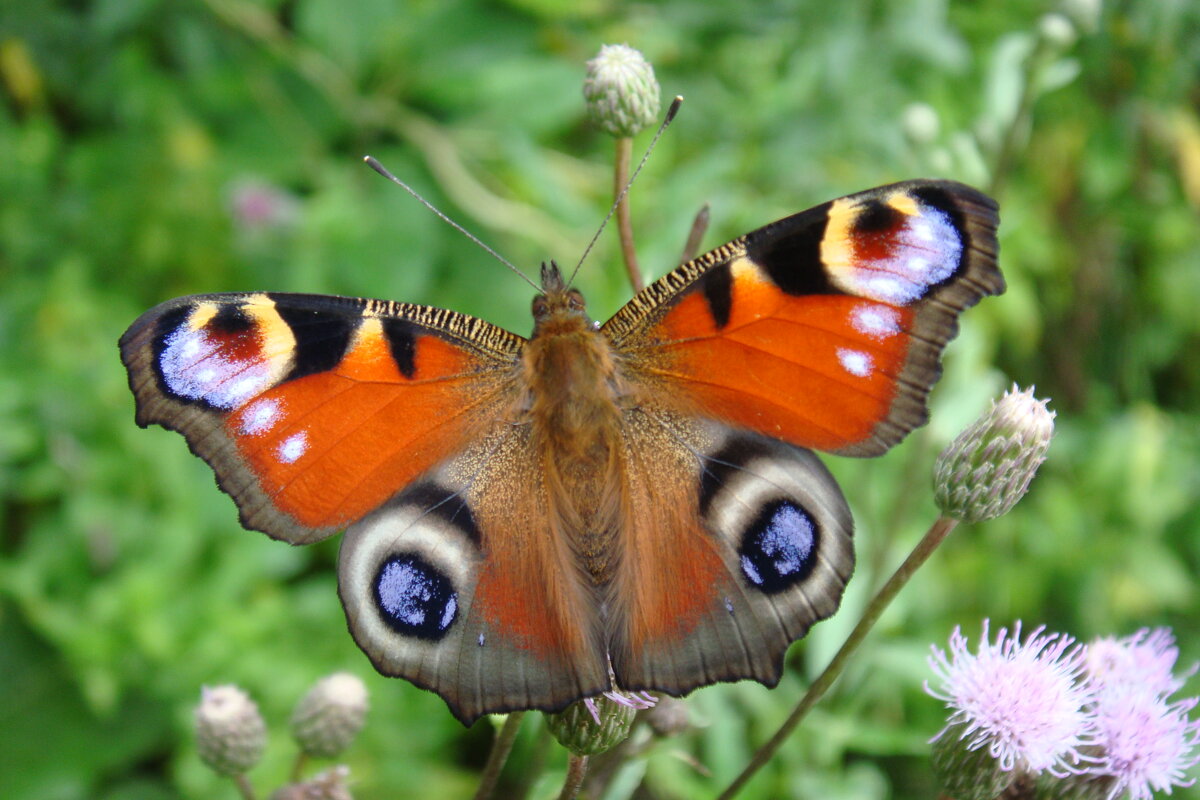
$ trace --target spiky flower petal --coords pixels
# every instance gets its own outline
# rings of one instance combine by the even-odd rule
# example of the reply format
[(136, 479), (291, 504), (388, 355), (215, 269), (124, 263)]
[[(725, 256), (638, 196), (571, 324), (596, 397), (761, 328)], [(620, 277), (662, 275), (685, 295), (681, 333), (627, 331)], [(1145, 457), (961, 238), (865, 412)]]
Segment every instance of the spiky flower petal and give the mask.
[(972, 654), (959, 628), (953, 630), (948, 655), (935, 646), (929, 664), (942, 683), (936, 691), (926, 684), (926, 691), (952, 710), (946, 726), (933, 741), (953, 733), (962, 749), (969, 751), (985, 749), (1000, 770), (1034, 774), (1045, 771), (1058, 776), (1076, 772), (1081, 759), (1080, 748), (1094, 742), (1095, 734), (1085, 708), (1092, 701), (1091, 685), (1083, 674), (1084, 649), (1068, 636), (1044, 633), (1044, 627), (1038, 627), (1022, 641), (1019, 621), (1010, 636), (1003, 627), (992, 643), (986, 619), (977, 653)]

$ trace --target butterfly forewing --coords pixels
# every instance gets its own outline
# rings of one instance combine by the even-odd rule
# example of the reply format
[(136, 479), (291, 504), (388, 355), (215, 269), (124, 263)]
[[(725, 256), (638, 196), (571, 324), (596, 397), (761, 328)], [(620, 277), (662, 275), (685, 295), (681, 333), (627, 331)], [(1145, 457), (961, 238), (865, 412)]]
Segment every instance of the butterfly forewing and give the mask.
[(802, 446), (850, 455), (879, 455), (927, 419), (926, 396), (940, 373), (939, 355), (957, 330), (957, 315), (985, 295), (1002, 293), (1004, 284), (996, 264), (996, 206), (990, 199), (965, 185), (950, 182), (916, 181), (883, 187), (836, 200), (754, 231), (682, 266), (642, 291), (604, 326), (634, 376), (657, 392), (679, 399), (680, 410), (718, 419)]
[(121, 351), (138, 405), (137, 422), (143, 426), (155, 423), (184, 434), (191, 448), (214, 468), (220, 486), (236, 500), (245, 526), (294, 543), (311, 542), (334, 533), (382, 505), (403, 486), (472, 440), (503, 414), (515, 394), (514, 367), (523, 339), (476, 319), (435, 308), (347, 298), (280, 294), (215, 294), (180, 298), (161, 305), (141, 316), (121, 339)]

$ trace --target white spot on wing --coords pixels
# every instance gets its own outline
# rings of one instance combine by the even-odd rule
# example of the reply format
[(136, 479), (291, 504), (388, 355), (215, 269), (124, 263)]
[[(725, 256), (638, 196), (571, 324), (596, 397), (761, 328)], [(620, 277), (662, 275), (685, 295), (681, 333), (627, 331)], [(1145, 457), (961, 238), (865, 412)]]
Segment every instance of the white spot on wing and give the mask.
[(873, 365), (871, 356), (865, 352), (844, 348), (838, 348), (837, 355), (842, 367), (849, 373), (858, 377), (866, 377), (870, 375)]
[(247, 435), (258, 435), (270, 430), (278, 420), (281, 407), (280, 401), (272, 398), (259, 400), (250, 405), (242, 414), (240, 432)]
[(306, 452), (308, 445), (306, 432), (302, 431), (286, 438), (277, 449), (277, 454), (280, 461), (286, 464), (291, 464), (298, 460)]
[(855, 330), (878, 341), (882, 341), (900, 332), (900, 319), (899, 312), (888, 306), (871, 303), (863, 303), (856, 306), (851, 313), (851, 323)]

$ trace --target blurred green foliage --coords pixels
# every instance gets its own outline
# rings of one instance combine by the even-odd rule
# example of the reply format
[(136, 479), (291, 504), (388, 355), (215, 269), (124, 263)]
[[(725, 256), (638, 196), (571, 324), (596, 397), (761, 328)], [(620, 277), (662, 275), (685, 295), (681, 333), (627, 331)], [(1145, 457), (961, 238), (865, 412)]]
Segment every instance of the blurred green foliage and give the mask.
[[(608, 207), (612, 141), (583, 124), (582, 65), (603, 43), (629, 42), (653, 61), (665, 93), (688, 100), (631, 194), (640, 258), (656, 277), (674, 264), (698, 206), (713, 204), (708, 246), (830, 197), (906, 177), (955, 177), (998, 192), (1007, 294), (968, 313), (933, 401), (933, 423), (881, 460), (830, 459), (857, 516), (860, 566), (842, 611), (793, 650), (782, 686), (724, 685), (688, 698), (694, 729), (651, 748), (613, 782), (613, 796), (710, 797), (736, 774), (844, 638), (865, 600), (935, 516), (927, 479), (935, 452), (1012, 380), (1052, 398), (1060, 432), (1029, 497), (1004, 519), (959, 531), (901, 596), (830, 695), (743, 797), (933, 797), (926, 741), (941, 727), (942, 709), (921, 691), (927, 650), (960, 623), (975, 639), (981, 617), (1042, 623), (1084, 637), (1173, 625), (1187, 665), (1199, 658), (1200, 472), (1200, 5), (1184, 0), (1137, 3), (1066, 2), (1071, 41), (1046, 39), (1047, 2), (799, 2), (380, 0), (0, 0), (0, 722), (0, 797), (20, 799), (234, 797), (234, 789), (200, 767), (189, 728), (200, 685), (237, 681), (260, 701), (275, 741), (252, 777), (262, 787), (282, 783), (292, 754), (285, 732), (290, 705), (315, 678), (345, 668), (367, 679), (374, 703), (366, 732), (349, 756), (357, 798), (469, 796), (493, 735), (487, 721), (465, 731), (434, 695), (374, 674), (347, 634), (333, 579), (336, 542), (297, 550), (238, 529), (235, 508), (176, 434), (136, 429), (115, 340), (139, 312), (173, 295), (257, 288), (374, 296), (451, 306), (527, 333), (529, 287), (359, 162), (368, 151), (520, 266), (574, 261)], [(628, 297), (611, 230), (580, 273), (594, 314), (604, 319)], [(511, 791), (538, 756), (536, 723), (525, 725), (504, 785)], [(565, 764), (553, 751), (532, 796), (555, 796)]]

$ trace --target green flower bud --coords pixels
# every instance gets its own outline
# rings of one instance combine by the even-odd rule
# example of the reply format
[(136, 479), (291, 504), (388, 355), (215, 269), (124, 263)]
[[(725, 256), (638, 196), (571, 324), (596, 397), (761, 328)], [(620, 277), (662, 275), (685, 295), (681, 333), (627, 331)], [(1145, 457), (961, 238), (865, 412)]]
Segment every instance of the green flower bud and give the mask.
[(626, 45), (604, 45), (597, 57), (587, 62), (587, 72), (583, 88), (589, 118), (614, 137), (631, 137), (656, 121), (660, 108), (660, 88), (655, 78), (653, 69), (640, 52)]
[(560, 713), (545, 715), (548, 728), (559, 743), (576, 755), (594, 755), (608, 751), (627, 738), (637, 712), (633, 705), (611, 699), (606, 694), (573, 703)]
[(270, 800), (354, 800), (347, 786), (349, 771), (348, 767), (337, 766), (301, 783), (289, 784), (277, 790), (270, 796)]
[(945, 515), (967, 522), (976, 522), (995, 518), (1007, 512), (1024, 496), (1037, 469), (1043, 462), (1053, 434), (1055, 413), (1047, 409), (1046, 401), (1034, 398), (1032, 389), (1020, 392), (1015, 386), (998, 401), (993, 401), (992, 408), (958, 436), (939, 456), (935, 470), (935, 501)]
[(258, 762), (266, 746), (265, 723), (256, 705), (245, 692), (232, 684), (210, 688), (203, 686), (201, 700), (195, 711), (195, 726), (199, 755), (204, 763), (220, 775), (230, 776), (242, 774)]
[(1056, 13), (1049, 13), (1044, 15), (1039, 19), (1038, 26), (1039, 35), (1048, 43), (1058, 49), (1064, 50), (1072, 45), (1076, 38), (1076, 31), (1070, 20), (1062, 14)]
[(342, 752), (362, 728), (368, 707), (367, 691), (362, 681), (352, 673), (340, 672), (328, 676), (318, 681), (296, 706), (291, 719), (292, 735), (306, 754), (316, 757), (333, 757)]
[(931, 746), (932, 770), (943, 790), (943, 794), (956, 800), (994, 800), (1013, 785), (1018, 776), (1014, 770), (1004, 771), (985, 746), (970, 751), (962, 740), (966, 725), (956, 724), (941, 733)]

